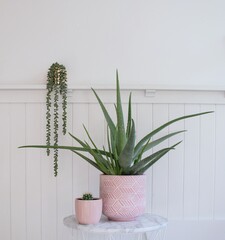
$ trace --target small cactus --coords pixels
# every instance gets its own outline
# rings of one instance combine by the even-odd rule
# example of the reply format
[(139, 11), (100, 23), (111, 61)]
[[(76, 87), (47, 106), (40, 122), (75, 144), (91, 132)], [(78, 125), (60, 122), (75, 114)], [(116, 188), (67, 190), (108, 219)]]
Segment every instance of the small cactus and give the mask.
[(85, 200), (93, 200), (93, 197), (91, 193), (84, 193), (82, 199)]

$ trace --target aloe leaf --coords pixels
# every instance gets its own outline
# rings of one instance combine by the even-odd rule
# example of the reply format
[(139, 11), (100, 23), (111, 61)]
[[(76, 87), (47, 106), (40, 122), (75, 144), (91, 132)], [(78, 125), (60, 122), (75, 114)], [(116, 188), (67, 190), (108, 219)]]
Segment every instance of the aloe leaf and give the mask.
[(43, 145), (27, 145), (25, 146), (21, 146), (17, 148), (41, 148), (45, 149), (49, 148), (54, 149), (62, 149), (69, 150), (74, 151), (72, 150), (87, 152), (87, 150), (85, 148), (81, 147), (65, 146), (56, 145), (58, 146), (49, 145), (51, 146)]
[(107, 127), (107, 141), (108, 147), (109, 157), (114, 160), (115, 160), (113, 156), (114, 148), (113, 144), (111, 143), (110, 145), (109, 134), (109, 130)]
[[(110, 168), (111, 166), (114, 167), (114, 165), (112, 164), (114, 164), (111, 158), (112, 157), (110, 157), (106, 155), (105, 155), (107, 162), (110, 163)], [(103, 148), (104, 153), (106, 151), (104, 145)]]
[(114, 156), (117, 156), (116, 142), (117, 140), (117, 127), (115, 131), (113, 136), (111, 133), (111, 130), (109, 133), (110, 138), (111, 150)]
[(102, 163), (103, 165), (102, 160), (98, 160), (101, 158), (95, 156), (99, 155), (98, 154), (98, 151), (96, 154), (96, 148), (94, 152), (90, 146), (89, 146), (87, 142), (84, 143), (87, 145), (88, 152), (92, 155), (92, 158), (93, 156), (96, 162), (99, 166), (100, 167), (102, 167)]
[(116, 129), (115, 125), (107, 111), (103, 103), (93, 88), (92, 90), (94, 93), (98, 101), (104, 115), (107, 123), (110, 129), (112, 135), (114, 136), (115, 129)]
[[(83, 151), (89, 152), (87, 150), (87, 145), (82, 141), (70, 133), (69, 134), (70, 136), (82, 146), (83, 146), (84, 150)], [(112, 154), (113, 158), (114, 157), (112, 153), (108, 152), (105, 152), (101, 150), (98, 150), (100, 154), (105, 155), (106, 153), (108, 157), (109, 156)], [(81, 151), (83, 150), (76, 149), (77, 151)], [(91, 149), (94, 151), (95, 151), (95, 149)]]
[[(109, 138), (109, 129), (107, 126), (107, 141), (109, 153), (111, 153), (114, 151), (112, 150)], [(110, 157), (112, 158), (112, 153), (111, 155)]]
[(138, 171), (133, 174), (138, 175), (144, 174), (145, 170), (146, 171), (155, 163), (160, 159), (171, 150), (174, 148), (170, 148), (172, 149), (168, 149), (164, 151), (147, 164), (142, 168)]
[[(115, 168), (118, 170), (118, 163), (114, 157), (113, 155), (114, 149), (113, 149), (112, 151), (110, 142), (109, 137), (109, 130), (107, 127), (107, 139), (108, 147), (110, 155), (111, 156), (109, 156)], [(112, 145), (114, 145), (113, 143)], [(112, 147), (114, 148), (114, 146)]]
[(113, 149), (116, 151), (113, 152), (116, 160), (118, 160), (118, 154), (119, 156), (118, 152), (117, 143), (118, 136), (117, 138), (118, 133), (118, 129), (116, 126), (115, 137), (112, 142), (112, 143), (114, 147)]
[(70, 136), (82, 146), (85, 147), (87, 147), (85, 143), (81, 140), (70, 133), (69, 134)]
[(76, 151), (72, 151), (83, 159), (85, 160), (97, 169), (102, 172), (106, 174), (108, 174), (102, 171), (102, 169), (98, 166), (99, 165), (94, 162), (94, 161), (80, 153)]
[(165, 152), (165, 151), (173, 149), (172, 147), (168, 148), (165, 148), (158, 151), (143, 159), (131, 167), (130, 170), (133, 174), (134, 173), (138, 171), (151, 161), (155, 158), (161, 155), (161, 153)]
[(117, 96), (117, 104), (116, 108), (117, 114), (117, 119), (118, 133), (117, 138), (118, 136), (118, 153), (120, 154), (122, 151), (125, 145), (126, 141), (126, 135), (125, 131), (124, 122), (122, 106), (120, 94), (120, 88), (119, 83), (118, 70), (116, 76), (117, 84), (117, 89), (116, 87)]
[[(68, 150), (74, 151), (73, 150), (79, 151), (88, 152), (90, 151), (88, 150), (86, 144), (74, 136), (70, 133), (69, 133), (71, 137), (72, 137), (82, 145), (83, 147), (66, 146), (62, 146), (58, 145), (59, 146), (50, 145), (52, 146), (42, 145), (29, 145), (17, 147), (20, 148), (39, 148), (48, 149), (46, 148)], [(107, 156), (113, 155), (111, 156), (114, 157), (113, 154), (105, 151), (99, 150), (100, 153), (104, 155), (107, 154)], [(94, 151), (95, 151), (95, 149), (91, 149)]]
[(119, 156), (119, 160), (118, 158), (119, 164), (122, 168), (125, 173), (126, 173), (127, 169), (132, 165), (133, 161), (133, 154), (135, 142), (135, 125), (133, 120), (132, 118), (132, 123), (131, 132), (127, 142), (124, 148)]
[(90, 145), (86, 142), (85, 142), (87, 146), (89, 152), (94, 158), (98, 164), (99, 166), (103, 165), (103, 167), (109, 167), (107, 166), (107, 162), (101, 155), (100, 153), (99, 155), (99, 151), (96, 147), (95, 151), (92, 149)]
[[(106, 155), (105, 155), (107, 159), (108, 165), (109, 170), (112, 175), (115, 175), (116, 173), (116, 168), (114, 160), (110, 157), (109, 157)], [(104, 152), (105, 150), (104, 145), (103, 147)]]
[(140, 152), (135, 158), (133, 155), (133, 159), (134, 163), (135, 164), (141, 160), (142, 159), (142, 155), (145, 151), (145, 149), (150, 141), (150, 138), (140, 150)]
[(188, 118), (190, 118), (206, 114), (212, 113), (214, 111), (207, 111), (209, 112), (204, 112), (196, 114), (188, 115), (177, 118), (170, 121), (166, 123), (154, 130), (148, 134), (143, 138), (140, 140), (136, 146), (134, 151), (137, 152), (139, 151), (139, 147), (140, 149), (144, 143), (153, 136), (159, 132), (163, 129), (172, 124), (178, 121)]
[[(74, 151), (85, 152), (89, 152), (89, 149), (88, 151), (87, 146), (83, 147), (66, 146), (55, 146), (39, 145), (28, 145), (24, 146), (17, 147), (19, 148), (39, 148), (48, 149), (46, 148), (55, 149), (67, 150)], [(108, 151), (98, 150), (100, 154), (115, 157), (111, 154), (113, 153), (106, 152)], [(97, 150), (93, 149), (91, 150), (95, 151)]]
[(88, 131), (85, 126), (84, 124), (83, 126), (85, 131), (89, 139), (95, 148), (97, 149), (97, 147), (91, 137)]
[(91, 147), (88, 145), (89, 144), (85, 142), (89, 149), (89, 153), (93, 156), (97, 164), (102, 170), (104, 172), (108, 172), (108, 174), (110, 174), (109, 167), (110, 169), (110, 164), (99, 154), (95, 152), (98, 152), (98, 149), (95, 150), (97, 151), (93, 151)]
[(109, 126), (107, 126), (107, 140), (109, 153), (111, 154), (113, 159), (114, 159), (118, 158), (116, 157), (117, 155), (116, 146), (115, 142), (117, 137), (117, 130), (115, 130), (114, 137), (112, 135), (110, 131), (109, 133)]
[[(151, 142), (146, 145), (146, 144), (138, 149), (135, 149), (133, 158), (136, 159), (141, 153), (141, 155), (145, 152), (156, 146), (166, 140), (173, 136), (186, 131), (187, 130), (181, 130), (183, 131), (179, 131), (171, 133), (158, 139)], [(150, 142), (150, 137), (149, 140)]]
[(181, 140), (180, 142), (179, 142), (168, 148), (165, 148), (158, 151), (147, 157), (141, 161), (136, 164), (137, 166), (134, 165), (133, 174), (142, 174), (150, 167), (160, 159), (167, 153), (171, 150), (176, 149), (174, 148), (182, 142)]
[(130, 134), (131, 126), (132, 116), (131, 101), (131, 92), (129, 96), (128, 111), (128, 118), (127, 122), (126, 137), (128, 138)]

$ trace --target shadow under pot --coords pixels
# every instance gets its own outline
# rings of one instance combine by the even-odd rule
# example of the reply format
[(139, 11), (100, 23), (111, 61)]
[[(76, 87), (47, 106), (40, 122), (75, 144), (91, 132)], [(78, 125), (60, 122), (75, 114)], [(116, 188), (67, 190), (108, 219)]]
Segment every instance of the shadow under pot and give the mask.
[(75, 208), (76, 218), (79, 224), (97, 224), (99, 221), (101, 217), (102, 213), (102, 199), (100, 198), (95, 198), (92, 200), (83, 200), (82, 198), (78, 198), (76, 199), (75, 200)]

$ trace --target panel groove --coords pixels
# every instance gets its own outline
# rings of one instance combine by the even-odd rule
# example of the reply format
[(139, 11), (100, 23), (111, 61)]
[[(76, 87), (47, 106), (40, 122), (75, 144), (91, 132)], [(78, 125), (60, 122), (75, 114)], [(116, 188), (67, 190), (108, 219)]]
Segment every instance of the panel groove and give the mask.
[[(199, 156), (198, 161), (199, 161), (198, 165), (199, 163), (198, 176), (198, 197), (197, 201), (198, 199), (197, 204), (197, 217), (198, 221), (200, 219), (199, 215), (201, 214), (199, 214), (200, 208), (200, 185), (201, 169), (201, 151), (199, 151)], [(200, 150), (201, 142), (201, 116), (199, 119), (199, 137), (200, 135), (198, 145), (198, 146)], [(200, 107), (201, 109), (201, 104)]]
[(216, 135), (217, 131), (216, 132), (217, 126), (216, 127), (217, 118), (217, 113), (216, 109), (217, 111), (216, 105), (214, 105), (215, 113), (214, 111), (215, 116), (214, 127), (215, 130), (214, 135), (215, 144), (214, 155), (214, 164), (213, 179), (213, 204), (212, 208), (213, 206), (213, 211), (212, 220), (215, 220), (215, 196), (216, 180), (216, 167), (217, 153), (216, 149), (217, 143), (217, 133)]
[[(25, 217), (26, 215), (25, 222), (25, 226), (26, 236), (25, 234), (26, 240), (27, 240), (28, 231), (27, 220), (28, 216), (27, 209), (27, 200), (28, 196), (27, 191), (27, 158), (26, 149), (25, 151)], [(25, 119), (24, 117), (25, 121), (25, 143), (27, 146), (27, 126), (26, 128), (27, 124), (27, 103), (25, 103)]]
[[(59, 207), (58, 194), (58, 178), (56, 177), (55, 191), (56, 197), (55, 202), (56, 200), (56, 210), (55, 208), (56, 214), (56, 219), (58, 220), (59, 216), (59, 214), (58, 210), (60, 206)], [(57, 221), (55, 222), (56, 226), (55, 230), (56, 240), (58, 240), (58, 221)]]
[[(40, 205), (41, 209), (40, 214), (40, 226), (41, 230), (40, 228), (41, 234), (40, 232), (41, 240), (43, 240), (44, 233), (43, 226), (43, 180), (42, 175), (43, 177), (43, 170), (42, 172), (43, 167), (42, 160), (40, 160)], [(42, 116), (44, 116), (43, 111), (44, 113), (44, 106), (45, 106), (42, 102), (40, 105), (41, 107), (40, 114), (41, 112), (40, 117), (40, 124), (42, 120), (41, 117)], [(40, 143), (42, 139), (41, 135), (42, 136), (44, 136), (44, 130), (41, 126), (41, 124), (39, 125), (41, 129), (40, 130), (40, 134), (41, 132), (39, 141)], [(40, 154), (41, 158), (43, 155), (41, 152)]]
[[(88, 107), (87, 120), (88, 118), (87, 123), (88, 125), (87, 128), (90, 133), (90, 104), (88, 104)], [(88, 189), (88, 192), (90, 192), (90, 184), (89, 186), (90, 182), (90, 164), (88, 164), (88, 180), (87, 178), (88, 182), (88, 187), (87, 185)], [(89, 139), (87, 139), (88, 144), (89, 143)]]
[[(185, 218), (185, 213), (184, 209), (185, 203), (185, 190), (184, 192), (185, 184), (185, 170), (186, 156), (185, 151), (186, 153), (186, 149), (184, 146), (183, 151), (183, 170), (182, 168), (183, 172), (183, 180), (182, 178), (183, 184), (182, 183), (183, 187), (182, 191), (183, 189), (182, 200), (182, 207), (183, 205), (182, 212), (182, 220), (186, 219)], [(184, 138), (183, 143), (185, 147), (186, 144), (186, 134), (184, 134)], [(186, 110), (186, 104), (184, 104), (184, 115), (186, 115), (185, 108)], [(184, 119), (184, 130), (186, 130), (186, 122)]]
[[(167, 198), (166, 205), (166, 216), (168, 219), (169, 213), (169, 207), (168, 209), (169, 203), (169, 190), (170, 190), (169, 188), (170, 184), (169, 186), (170, 182), (170, 170), (169, 172), (170, 166), (170, 155), (168, 152), (167, 167), (168, 171), (167, 176), (167, 190), (166, 194)], [(170, 121), (169, 120), (170, 112), (170, 104), (167, 104), (167, 113), (168, 117), (166, 122)], [(167, 143), (167, 147), (169, 147), (170, 140), (168, 138)], [(170, 128), (168, 125), (167, 130), (168, 128), (167, 134), (169, 134)]]
[(11, 151), (12, 141), (12, 132), (11, 128), (12, 124), (12, 114), (11, 116), (12, 108), (12, 104), (9, 104), (9, 109), (10, 109), (9, 113), (10, 125), (9, 129), (10, 133), (9, 132), (10, 136), (10, 145), (9, 149), (10, 171), (10, 200), (9, 198), (10, 202), (10, 240), (12, 240), (12, 155)]

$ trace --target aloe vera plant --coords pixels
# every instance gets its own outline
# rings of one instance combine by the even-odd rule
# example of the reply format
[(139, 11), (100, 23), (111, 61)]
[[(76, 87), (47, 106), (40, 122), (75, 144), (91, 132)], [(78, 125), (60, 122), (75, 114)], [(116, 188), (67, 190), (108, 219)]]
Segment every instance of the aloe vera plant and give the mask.
[[(107, 125), (107, 151), (105, 147), (99, 149), (94, 142), (84, 125), (84, 129), (90, 141), (90, 144), (86, 141), (81, 140), (75, 136), (69, 133), (74, 140), (80, 144), (80, 147), (68, 146), (49, 146), (39, 145), (21, 146), (24, 147), (47, 148), (67, 149), (78, 155), (103, 173), (109, 175), (141, 175), (149, 168), (167, 153), (175, 148), (181, 141), (171, 146), (159, 150), (143, 158), (144, 153), (171, 137), (183, 132), (186, 130), (176, 131), (154, 140), (151, 139), (159, 132), (175, 122), (185, 119), (211, 113), (211, 111), (188, 115), (177, 118), (170, 121), (150, 132), (145, 136), (135, 145), (135, 123), (132, 118), (131, 101), (131, 93), (129, 97), (127, 123), (125, 127), (120, 91), (118, 72), (116, 75), (116, 103), (115, 107), (116, 115), (116, 123), (113, 121), (103, 103), (94, 89), (92, 90), (97, 99), (105, 118)], [(83, 151), (89, 153), (91, 157), (83, 155)]]

